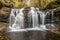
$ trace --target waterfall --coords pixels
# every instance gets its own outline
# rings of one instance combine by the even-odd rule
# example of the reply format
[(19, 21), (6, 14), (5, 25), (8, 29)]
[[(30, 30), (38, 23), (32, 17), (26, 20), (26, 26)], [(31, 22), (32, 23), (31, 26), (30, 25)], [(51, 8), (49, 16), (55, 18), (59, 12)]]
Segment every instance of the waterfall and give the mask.
[(32, 20), (33, 25), (32, 23), (33, 27), (34, 29), (36, 27), (37, 29), (38, 25), (38, 15), (36, 9), (33, 7), (31, 7), (32, 19)]
[(9, 19), (9, 26), (12, 27), (13, 22), (14, 24), (15, 18), (15, 14), (13, 14), (17, 11), (14, 9), (12, 9), (11, 12)]
[[(28, 30), (51, 30), (53, 28), (53, 29), (55, 28), (54, 24), (53, 24), (53, 15), (54, 14), (53, 11), (51, 12), (51, 21), (50, 20), (51, 24), (49, 23), (47, 24), (45, 22), (46, 21), (46, 16), (49, 14), (50, 16), (49, 11), (45, 12), (45, 11), (41, 11), (41, 10), (39, 10), (39, 8), (34, 8), (34, 7), (27, 8), (27, 9), (29, 9), (29, 11), (28, 10), (26, 11), (26, 8), (21, 8), (21, 9), (12, 9), (11, 12), (9, 19), (10, 21), (9, 21), (9, 29), (8, 30), (11, 31), (12, 33), (13, 31), (16, 32), (16, 31), (28, 31)], [(39, 19), (41, 19), (39, 20)], [(10, 30), (9, 29), (10, 29)]]
[(38, 12), (40, 15), (40, 21), (41, 25), (40, 23), (40, 28), (45, 29), (47, 29), (45, 23), (45, 18), (47, 14), (48, 13), (46, 13), (43, 11), (38, 11)]
[(39, 26), (43, 29), (46, 29), (45, 22), (45, 15), (46, 17), (45, 13), (41, 13), (40, 15), (41, 21), (42, 19), (42, 24)]
[[(23, 30), (20, 30), (21, 29), (24, 28), (24, 16), (22, 11), (24, 8), (21, 9), (20, 10), (14, 9), (11, 10), (11, 14), (10, 15), (9, 29), (10, 29), (9, 31), (12, 32), (12, 31), (23, 31)], [(25, 31), (25, 30), (24, 31)]]

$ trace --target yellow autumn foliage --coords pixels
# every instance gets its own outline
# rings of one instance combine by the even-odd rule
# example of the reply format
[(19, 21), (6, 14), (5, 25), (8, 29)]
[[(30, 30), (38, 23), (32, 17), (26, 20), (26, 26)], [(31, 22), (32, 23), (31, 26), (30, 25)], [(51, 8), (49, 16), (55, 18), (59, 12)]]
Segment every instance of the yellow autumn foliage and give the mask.
[(57, 0), (31, 0), (30, 2), (30, 6), (38, 7), (42, 9), (45, 9), (48, 4)]
[(47, 0), (47, 2), (45, 4), (46, 7), (49, 3), (56, 1), (57, 0)]
[(15, 0), (0, 0), (3, 5), (9, 5), (9, 6), (13, 5), (13, 7), (15, 7), (19, 8), (24, 7), (24, 5), (21, 1)]
[[(33, 7), (38, 7), (38, 8), (45, 9), (48, 4), (57, 0), (30, 0), (29, 4), (30, 4), (30, 8), (32, 5)], [(28, 2), (28, 0), (23, 0), (22, 2), (21, 0), (18, 1), (18, 0), (7, 0), (7, 2), (10, 2), (10, 3), (4, 3), (4, 5), (7, 5), (10, 6), (13, 5), (13, 7), (21, 8), (27, 6), (27, 2)], [(6, 1), (6, 0), (3, 0), (3, 1)], [(2, 0), (0, 0), (1, 2)], [(23, 2), (25, 2), (23, 3)], [(24, 3), (26, 3), (24, 4)], [(10, 4), (10, 5), (9, 5)], [(26, 5), (25, 4), (26, 4)]]
[(21, 2), (14, 1), (14, 7), (18, 7), (19, 8), (24, 7), (24, 4)]

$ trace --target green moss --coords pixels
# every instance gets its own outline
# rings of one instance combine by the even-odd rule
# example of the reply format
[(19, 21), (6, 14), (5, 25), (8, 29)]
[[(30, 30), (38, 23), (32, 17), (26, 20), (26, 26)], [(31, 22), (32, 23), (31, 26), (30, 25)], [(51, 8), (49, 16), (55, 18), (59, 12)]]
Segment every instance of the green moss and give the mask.
[(8, 24), (5, 22), (0, 22), (1, 27), (2, 26), (6, 26)]
[(60, 21), (59, 18), (60, 17), (55, 17), (54, 20), (56, 21)]

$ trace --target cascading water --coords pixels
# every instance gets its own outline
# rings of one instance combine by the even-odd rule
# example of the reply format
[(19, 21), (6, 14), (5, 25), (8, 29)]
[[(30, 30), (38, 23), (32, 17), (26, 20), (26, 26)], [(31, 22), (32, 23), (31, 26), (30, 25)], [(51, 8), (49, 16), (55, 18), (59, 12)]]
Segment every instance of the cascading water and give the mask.
[(38, 26), (38, 15), (36, 9), (33, 7), (31, 7), (32, 19), (33, 26), (32, 24), (33, 28), (37, 28)]
[(15, 14), (13, 14), (17, 12), (16, 9), (12, 9), (11, 12), (9, 19), (9, 26), (11, 29), (12, 25), (13, 23), (14, 25), (15, 19)]
[[(51, 18), (52, 18), (52, 20), (51, 21), (52, 23), (51, 24), (48, 23), (48, 24), (45, 23), (46, 17), (49, 14), (50, 14), (49, 11), (45, 12), (45, 11), (41, 11), (41, 10), (39, 10), (39, 8), (35, 8), (35, 7), (29, 7), (30, 6), (30, 2), (31, 0), (27, 0), (26, 2), (23, 2), (24, 4), (27, 4), (28, 7), (29, 7), (27, 11), (25, 8), (21, 8), (21, 9), (13, 9), (11, 10), (10, 18), (9, 18), (10, 21), (9, 21), (9, 29), (8, 29), (9, 31), (13, 32), (13, 31), (28, 31), (28, 30), (48, 30), (49, 29), (49, 27), (52, 27), (50, 29), (53, 28), (54, 25), (53, 25), (53, 11), (52, 11), (52, 17)], [(10, 29), (10, 30), (9, 30)]]
[[(54, 20), (53, 19), (54, 15), (53, 11), (54, 12), (53, 10), (49, 11), (45, 11), (41, 10), (38, 8), (34, 7), (30, 7), (30, 6), (29, 2), (32, 0), (27, 0), (28, 1), (23, 3), (27, 4), (27, 7), (25, 8), (18, 9), (14, 8), (16, 9), (11, 9), (11, 13), (9, 19), (9, 25), (8, 23), (9, 27), (8, 25), (6, 33), (7, 31), (8, 35), (8, 37), (9, 35), (11, 39), (14, 40), (48, 40), (47, 37), (47, 35), (50, 35), (51, 28), (52, 29), (54, 29), (55, 31), (56, 26), (54, 24)], [(48, 19), (48, 20), (47, 21), (47, 19)], [(48, 34), (48, 33), (49, 33), (50, 34)], [(25, 0), (24, 0), (24, 1), (25, 1)]]
[[(12, 9), (11, 12), (10, 17), (9, 21), (10, 19), (9, 24), (9, 29), (11, 30), (8, 30), (12, 32), (13, 31), (22, 31), (35, 30), (49, 30), (49, 26), (52, 28), (54, 28), (53, 25), (54, 27), (53, 23), (49, 24), (45, 24), (45, 22), (47, 14), (49, 14), (49, 10), (48, 12), (40, 11), (39, 8), (30, 7), (29, 9), (28, 7), (29, 11), (29, 12), (24, 11), (27, 12), (25, 13), (23, 12), (24, 10), (24, 8), (20, 9)], [(53, 10), (52, 12), (52, 18), (53, 16)], [(53, 17), (51, 21), (52, 23), (53, 19)], [(40, 21), (41, 24), (39, 24)], [(48, 25), (48, 29), (47, 27)], [(26, 15), (28, 16), (25, 16)], [(39, 16), (38, 17), (38, 15), (39, 15)], [(39, 17), (41, 18), (38, 18)], [(39, 21), (39, 19), (40, 19), (40, 20)]]
[(45, 12), (41, 12), (43, 13), (40, 13), (40, 17), (42, 21), (42, 24), (39, 26), (43, 29), (46, 29), (45, 20), (45, 16), (46, 16)]

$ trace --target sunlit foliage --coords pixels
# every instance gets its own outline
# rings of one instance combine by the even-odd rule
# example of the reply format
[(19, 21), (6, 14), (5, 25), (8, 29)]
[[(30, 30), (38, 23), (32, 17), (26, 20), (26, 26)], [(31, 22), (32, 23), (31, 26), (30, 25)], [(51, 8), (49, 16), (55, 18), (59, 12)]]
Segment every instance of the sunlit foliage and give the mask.
[(14, 1), (12, 2), (14, 2), (13, 6), (15, 7), (19, 7), (20, 8), (24, 7), (24, 4), (22, 2)]
[[(39, 7), (41, 9), (45, 9), (48, 8), (46, 9), (52, 8), (50, 9), (55, 8), (60, 8), (60, 1), (59, 3), (60, 0), (30, 0), (29, 4), (31, 5), (29, 6)], [(25, 6), (28, 6), (23, 3), (24, 1), (26, 4), (28, 0), (0, 0), (0, 4), (1, 2), (3, 6), (10, 7), (14, 7), (21, 8)]]
[[(13, 0), (0, 0), (0, 3), (2, 3), (3, 6), (11, 7), (9, 6), (14, 7), (19, 7), (20, 8), (24, 6), (22, 2), (21, 1)], [(0, 5), (0, 6), (1, 6), (2, 5)]]
[(42, 9), (45, 9), (48, 4), (57, 0), (32, 0), (30, 4), (32, 6), (38, 7)]
[(52, 2), (49, 4), (47, 6), (48, 9), (60, 9), (60, 0), (55, 0), (57, 1)]

